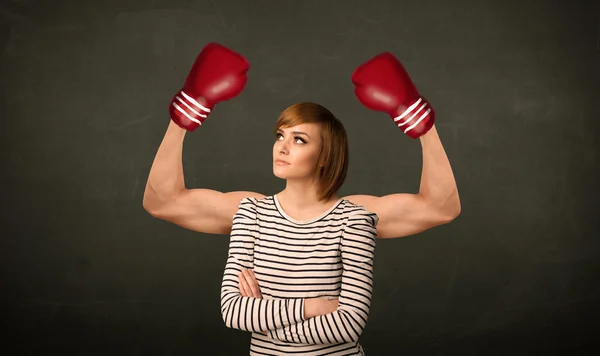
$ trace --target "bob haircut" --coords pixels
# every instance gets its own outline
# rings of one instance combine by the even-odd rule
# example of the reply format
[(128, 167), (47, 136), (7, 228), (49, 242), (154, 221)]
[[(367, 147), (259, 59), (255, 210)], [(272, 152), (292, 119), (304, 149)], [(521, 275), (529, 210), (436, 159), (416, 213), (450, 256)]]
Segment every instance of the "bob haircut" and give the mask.
[(283, 127), (292, 127), (300, 124), (309, 123), (315, 123), (320, 125), (322, 142), (316, 166), (318, 183), (319, 184), (318, 195), (320, 200), (327, 200), (340, 189), (346, 178), (349, 158), (347, 133), (342, 123), (327, 109), (321, 105), (310, 102), (301, 102), (293, 105), (285, 109), (279, 116), (275, 125), (275, 135), (277, 135), (277, 130)]

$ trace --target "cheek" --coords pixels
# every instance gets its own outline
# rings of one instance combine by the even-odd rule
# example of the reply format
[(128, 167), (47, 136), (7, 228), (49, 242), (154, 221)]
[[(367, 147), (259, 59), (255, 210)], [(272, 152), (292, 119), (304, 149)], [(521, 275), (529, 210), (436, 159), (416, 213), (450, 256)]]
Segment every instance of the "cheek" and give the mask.
[(296, 155), (296, 159), (301, 165), (306, 166), (309, 168), (312, 168), (316, 162), (318, 158), (318, 152), (314, 150), (310, 149), (304, 149)]

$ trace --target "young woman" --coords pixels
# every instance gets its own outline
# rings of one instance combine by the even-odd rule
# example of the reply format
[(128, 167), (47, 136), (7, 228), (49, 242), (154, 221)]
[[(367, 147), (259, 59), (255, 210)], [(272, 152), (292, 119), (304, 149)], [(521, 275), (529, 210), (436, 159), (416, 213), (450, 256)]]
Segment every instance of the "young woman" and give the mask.
[(243, 199), (233, 220), (228, 257), (222, 282), (221, 303), (224, 322), (229, 327), (252, 332), (251, 353), (256, 355), (296, 353), (321, 355), (362, 354), (362, 349), (358, 341), (367, 322), (371, 300), (376, 229), (378, 217), (364, 208), (339, 197), (336, 193), (346, 177), (348, 148), (345, 130), (340, 122), (324, 107), (311, 103), (299, 103), (285, 110), (277, 120), (273, 150), (273, 171), (276, 176), (287, 181), (283, 191), (268, 197)]
[(328, 109), (313, 103), (299, 103), (284, 110), (276, 122), (273, 152), (273, 173), (286, 181), (285, 190), (272, 195), (249, 192), (223, 193), (208, 189), (189, 189), (185, 187), (181, 159), (183, 140), (186, 132), (195, 131), (210, 114), (215, 104), (239, 95), (245, 85), (248, 62), (240, 55), (214, 42), (201, 51), (181, 91), (173, 97), (170, 108), (171, 121), (152, 166), (144, 195), (144, 207), (152, 215), (189, 229), (205, 233), (230, 234), (230, 246), (222, 283), (221, 298), (222, 315), (226, 326), (252, 332), (251, 355), (307, 354), (316, 355), (356, 355), (364, 352), (358, 340), (367, 322), (371, 300), (375, 238), (393, 238), (411, 235), (453, 220), (460, 213), (460, 202), (451, 168), (433, 123), (435, 114), (425, 99), (419, 96), (401, 65), (389, 54), (381, 55), (359, 67), (352, 76), (358, 99), (367, 107), (390, 114), (398, 126), (409, 136), (420, 139), (423, 151), (423, 167), (420, 191), (416, 194), (394, 194), (382, 197), (359, 195), (339, 197), (337, 192), (345, 180), (348, 164), (348, 149), (346, 133), (340, 121)]

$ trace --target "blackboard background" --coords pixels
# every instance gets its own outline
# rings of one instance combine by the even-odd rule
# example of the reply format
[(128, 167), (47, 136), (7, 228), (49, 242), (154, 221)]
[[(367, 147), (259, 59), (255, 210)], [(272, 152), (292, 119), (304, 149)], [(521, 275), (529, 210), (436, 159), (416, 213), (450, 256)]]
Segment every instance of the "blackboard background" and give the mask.
[(187, 185), (224, 191), (249, 190), (272, 195), (284, 186), (271, 172), (272, 127), (279, 112), (297, 101), (315, 101), (329, 108), (344, 122), (350, 138), (350, 172), (341, 194), (385, 194), (417, 191), (421, 169), (421, 145), (398, 131), (386, 115), (366, 110), (354, 97), (350, 76), (355, 67), (381, 51), (391, 51), (404, 63), (418, 87), (436, 108), (438, 129), (456, 175), (462, 202), (462, 215), (451, 223), (408, 238), (378, 241), (375, 290), (369, 323), (361, 341), (369, 355), (500, 355), (533, 352), (582, 355), (597, 346), (600, 288), (598, 135), (596, 122), (600, 119), (600, 11), (597, 1), (570, 1), (308, 1), (21, 1), (2, 1), (0, 8), (1, 89), (2, 203), (0, 248), (2, 272), (2, 344), (11, 355), (56, 352), (85, 355), (154, 354), (244, 355), (249, 351), (249, 334), (225, 328), (219, 312), (219, 288), (228, 245), (228, 235), (202, 235), (153, 218), (142, 209), (142, 195), (150, 165), (169, 121), (168, 102), (181, 85), (199, 49), (213, 40), (242, 53), (250, 62), (249, 82), (239, 97), (219, 105), (203, 127), (185, 138), (184, 163)]

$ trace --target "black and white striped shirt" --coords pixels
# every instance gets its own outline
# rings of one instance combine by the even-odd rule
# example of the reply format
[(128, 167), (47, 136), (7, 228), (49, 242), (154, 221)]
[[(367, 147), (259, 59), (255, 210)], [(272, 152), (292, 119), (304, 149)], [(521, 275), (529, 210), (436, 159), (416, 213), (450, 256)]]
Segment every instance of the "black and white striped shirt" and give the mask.
[[(262, 199), (250, 198), (242, 199), (233, 221), (228, 256), (222, 281), (221, 298), (221, 308), (223, 319), (227, 327), (252, 332), (250, 355), (364, 355), (363, 349), (358, 341), (366, 325), (371, 304), (377, 215), (342, 198), (328, 210), (316, 218), (306, 221), (298, 221), (287, 215), (280, 206), (276, 196), (270, 196)], [(316, 297), (338, 297), (339, 306), (335, 313), (304, 319), (304, 299)], [(242, 268), (253, 269), (261, 291), (262, 299), (242, 297), (239, 290), (238, 276)]]

